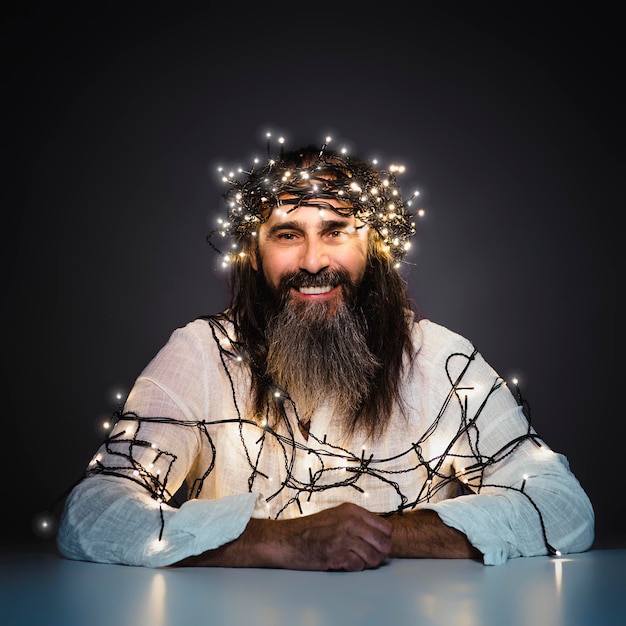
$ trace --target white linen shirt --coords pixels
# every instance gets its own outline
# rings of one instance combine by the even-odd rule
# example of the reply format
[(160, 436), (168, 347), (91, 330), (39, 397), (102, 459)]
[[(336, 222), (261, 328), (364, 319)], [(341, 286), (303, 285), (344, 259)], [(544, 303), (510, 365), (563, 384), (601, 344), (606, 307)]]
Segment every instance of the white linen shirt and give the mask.
[[(244, 361), (238, 359), (230, 325), (218, 326), (200, 318), (177, 330), (137, 379), (125, 404), (124, 416), (90, 462), (86, 478), (75, 487), (67, 498), (56, 540), (60, 551), (66, 558), (152, 567), (166, 566), (232, 541), (242, 533), (251, 517), (286, 518), (313, 513), (349, 500), (379, 514), (427, 507), (437, 512), (445, 524), (462, 531), (481, 553), (485, 564), (501, 564), (514, 557), (547, 554), (550, 546), (562, 554), (587, 550), (593, 541), (594, 512), (591, 503), (562, 455), (553, 452), (533, 430), (512, 392), (466, 338), (425, 319), (413, 324), (412, 336), (417, 355), (412, 362), (406, 361), (402, 391), (407, 410), (404, 415), (394, 406), (385, 434), (372, 442), (359, 435), (345, 437), (329, 406), (320, 406), (312, 417), (308, 439), (301, 434), (293, 408), (287, 401), (284, 422), (270, 427), (243, 418), (250, 395), (250, 372)], [(167, 501), (186, 483), (190, 498), (179, 507)]]

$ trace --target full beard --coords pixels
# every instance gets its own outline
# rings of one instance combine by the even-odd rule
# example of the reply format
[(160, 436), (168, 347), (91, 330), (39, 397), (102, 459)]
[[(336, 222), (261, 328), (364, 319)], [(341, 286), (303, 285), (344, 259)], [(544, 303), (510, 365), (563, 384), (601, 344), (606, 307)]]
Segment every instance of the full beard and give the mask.
[[(300, 272), (284, 276), (277, 288), (269, 288), (273, 295), (265, 316), (266, 324), (265, 332), (268, 349), (266, 361), (266, 373), (294, 402), (301, 422), (306, 424), (321, 405), (330, 403), (338, 418), (353, 416), (371, 395), (380, 364), (368, 347), (366, 335), (366, 319), (357, 304), (358, 286), (352, 283), (346, 273), (341, 271), (328, 271), (313, 276)], [(308, 301), (289, 294), (291, 287), (327, 285), (342, 285), (335, 297), (317, 301)]]

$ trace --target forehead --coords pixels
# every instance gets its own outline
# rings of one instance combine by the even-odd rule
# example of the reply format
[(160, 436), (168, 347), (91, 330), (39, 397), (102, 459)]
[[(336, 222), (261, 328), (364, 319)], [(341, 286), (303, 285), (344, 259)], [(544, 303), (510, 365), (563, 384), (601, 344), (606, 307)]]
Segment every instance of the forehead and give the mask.
[(326, 225), (330, 224), (339, 225), (353, 225), (360, 221), (355, 217), (354, 208), (350, 203), (336, 198), (309, 198), (304, 200), (287, 195), (279, 199), (278, 205), (271, 211), (262, 225), (271, 227), (279, 224), (306, 225)]

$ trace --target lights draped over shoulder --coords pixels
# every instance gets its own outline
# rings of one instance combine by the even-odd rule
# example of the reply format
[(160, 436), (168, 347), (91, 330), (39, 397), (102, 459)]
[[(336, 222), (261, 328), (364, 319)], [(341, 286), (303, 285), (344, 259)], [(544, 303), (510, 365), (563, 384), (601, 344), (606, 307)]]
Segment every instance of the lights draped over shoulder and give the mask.
[[(147, 492), (160, 519), (157, 541), (164, 539), (165, 525), (163, 506), (179, 508), (177, 482), (172, 489), (171, 480), (178, 457), (175, 449), (166, 449), (151, 439), (156, 427), (166, 426), (172, 431), (195, 430), (209, 453), (206, 466), (198, 466), (187, 484), (187, 499), (208, 498), (211, 490), (205, 491), (205, 480), (225, 466), (231, 474), (235, 458), (241, 482), (237, 490), (262, 493), (273, 519), (283, 519), (312, 513), (327, 507), (333, 498), (369, 506), (372, 498), (386, 494), (387, 509), (376, 509), (383, 516), (408, 512), (421, 505), (449, 498), (448, 493), (498, 495), (517, 494), (528, 502), (537, 515), (533, 521), (541, 534), (547, 554), (559, 556), (561, 552), (550, 543), (543, 513), (535, 497), (541, 490), (542, 467), (556, 456), (531, 426), (530, 409), (515, 381), (513, 390), (520, 410), (515, 412), (510, 433), (513, 437), (490, 438), (482, 436), (483, 418), (489, 411), (490, 404), (506, 382), (498, 376), (482, 384), (474, 383), (468, 368), (479, 358), (476, 349), (469, 353), (454, 352), (446, 358), (445, 369), (450, 386), (437, 413), (424, 432), (414, 437), (407, 433), (406, 443), (387, 455), (385, 446), (371, 448), (359, 439), (338, 443), (312, 427), (306, 440), (300, 439), (285, 411), (290, 410), (298, 424), (300, 420), (295, 403), (286, 392), (276, 393), (284, 409), (284, 419), (275, 427), (265, 420), (258, 422), (247, 419), (240, 413), (236, 381), (239, 368), (247, 362), (245, 350), (217, 319), (205, 317), (219, 352), (221, 366), (230, 386), (230, 395), (234, 400), (234, 413), (211, 419), (190, 420), (161, 416), (142, 416), (120, 408), (113, 416), (114, 425), (108, 428), (104, 444), (92, 459), (82, 479), (97, 475), (112, 476), (129, 480)], [(511, 456), (518, 450), (523, 456), (523, 463), (510, 465)], [(180, 441), (182, 436), (172, 434), (170, 441)]]
[[(345, 149), (337, 152), (327, 147), (331, 140), (328, 136), (311, 164), (293, 167), (291, 158), (286, 158), (282, 138), (278, 141), (281, 147), (279, 156), (273, 157), (268, 133), (268, 161), (262, 165), (257, 158), (251, 169), (226, 172), (219, 167), (223, 182), (231, 187), (224, 195), (227, 205), (227, 219), (219, 218), (217, 228), (208, 235), (208, 242), (222, 255), (225, 267), (238, 257), (246, 256), (241, 247), (242, 240), (250, 236), (255, 236), (260, 225), (267, 220), (273, 210), (279, 206), (288, 213), (304, 204), (332, 210), (343, 216), (352, 214), (361, 222), (370, 226), (379, 234), (384, 248), (398, 268), (411, 246), (410, 238), (416, 233), (414, 216), (423, 214), (422, 210), (413, 213), (410, 208), (414, 198), (420, 194), (416, 191), (408, 201), (404, 201), (395, 176), (406, 171), (403, 165), (390, 165), (386, 170), (378, 169), (375, 161), (370, 164), (349, 155)], [(231, 240), (232, 249), (225, 253), (211, 241), (216, 234)], [(346, 206), (338, 207), (328, 203), (329, 199), (340, 200)]]

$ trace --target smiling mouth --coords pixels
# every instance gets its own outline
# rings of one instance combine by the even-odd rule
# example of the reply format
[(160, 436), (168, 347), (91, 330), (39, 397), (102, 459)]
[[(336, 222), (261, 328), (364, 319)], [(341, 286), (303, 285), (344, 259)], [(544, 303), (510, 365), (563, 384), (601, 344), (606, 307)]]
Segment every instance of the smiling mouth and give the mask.
[(306, 295), (319, 295), (329, 293), (334, 287), (331, 285), (326, 285), (322, 286), (306, 287), (303, 286), (298, 288), (299, 292)]

